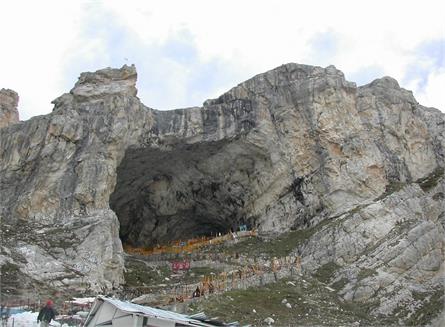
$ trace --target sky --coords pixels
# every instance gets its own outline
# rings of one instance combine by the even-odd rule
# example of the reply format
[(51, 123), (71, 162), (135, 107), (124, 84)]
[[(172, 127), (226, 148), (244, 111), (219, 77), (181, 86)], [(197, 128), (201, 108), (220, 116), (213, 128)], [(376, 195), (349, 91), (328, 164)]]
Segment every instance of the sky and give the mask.
[(435, 0), (409, 1), (370, 1), (272, 0), (202, 1), (196, 0), (160, 1), (140, 0), (76, 1), (44, 0), (34, 1), (0, 0), (0, 26), (2, 46), (0, 52), (0, 88), (11, 88), (20, 94), (19, 111), (21, 120), (51, 112), (53, 106), (50, 101), (72, 89), (81, 72), (94, 71), (107, 67), (120, 67), (125, 64), (135, 64), (138, 72), (138, 97), (149, 107), (162, 110), (199, 106), (207, 99), (216, 97), (250, 77), (290, 62), (322, 66), (334, 65), (344, 73), (347, 79), (362, 85), (384, 76), (395, 77), (401, 86), (412, 91), (420, 104), (438, 108), (445, 112), (445, 32), (444, 5)]

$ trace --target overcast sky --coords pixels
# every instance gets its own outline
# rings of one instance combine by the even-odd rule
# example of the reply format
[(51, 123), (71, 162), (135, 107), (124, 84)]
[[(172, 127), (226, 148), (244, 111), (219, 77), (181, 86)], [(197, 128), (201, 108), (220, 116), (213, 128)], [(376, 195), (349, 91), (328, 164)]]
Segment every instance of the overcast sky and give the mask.
[(18, 92), (20, 97), (19, 109), (22, 120), (52, 111), (51, 101), (72, 88), (81, 72), (97, 70), (106, 67), (120, 67), (124, 64), (135, 64), (138, 71), (138, 95), (146, 106), (158, 109), (170, 109), (201, 105), (206, 99), (216, 97), (237, 84), (257, 74), (289, 62), (294, 62), (322, 66), (334, 65), (345, 73), (347, 79), (361, 85), (386, 75), (396, 78), (402, 87), (412, 90), (421, 104), (445, 110), (445, 63), (444, 54), (445, 32), (444, 6), (441, 1), (379, 1), (315, 1), (206, 0), (154, 1), (44, 1), (0, 0), (0, 26), (2, 47), (0, 53), (0, 88), (11, 88)]

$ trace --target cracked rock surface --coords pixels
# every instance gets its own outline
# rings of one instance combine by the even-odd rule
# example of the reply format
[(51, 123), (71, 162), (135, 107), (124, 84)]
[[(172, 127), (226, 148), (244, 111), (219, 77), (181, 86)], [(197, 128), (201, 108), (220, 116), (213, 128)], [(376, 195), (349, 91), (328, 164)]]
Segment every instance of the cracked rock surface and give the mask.
[(391, 77), (384, 77), (361, 87), (345, 80), (343, 73), (332, 66), (324, 68), (290, 63), (256, 76), (238, 85), (216, 99), (207, 100), (201, 107), (164, 111), (151, 110), (139, 101), (135, 86), (137, 74), (134, 66), (83, 73), (71, 91), (55, 99), (53, 113), (25, 121), (2, 125), (0, 132), (0, 210), (3, 240), (0, 263), (12, 272), (20, 272), (36, 282), (51, 288), (109, 290), (123, 282), (123, 254), (121, 241), (137, 246), (150, 246), (176, 239), (225, 232), (244, 223), (264, 234), (273, 234), (319, 225), (321, 229), (300, 249), (307, 272), (314, 271), (328, 264), (334, 264), (340, 269), (334, 277), (345, 282), (339, 293), (345, 298), (359, 301), (378, 296), (381, 306), (375, 309), (382, 313), (394, 311), (391, 306), (407, 298), (403, 286), (419, 287), (416, 292), (433, 292), (443, 276), (444, 203), (443, 198), (444, 136), (444, 114), (437, 109), (423, 107)]
[(411, 316), (416, 316), (415, 324), (428, 321), (428, 316), (422, 317), (420, 312), (430, 306), (436, 314), (442, 307), (445, 281), (444, 250), (445, 221), (443, 196), (445, 188), (443, 169), (430, 176), (430, 184), (412, 183), (401, 185), (399, 190), (383, 198), (369, 203), (330, 221), (311, 237), (309, 241), (299, 249), (303, 259), (302, 265), (307, 273), (325, 272), (326, 282), (337, 290), (339, 296), (348, 301), (357, 301), (370, 304), (372, 315), (400, 315), (401, 322), (406, 323)]
[(0, 89), (0, 128), (19, 122), (19, 114), (17, 109), (18, 101), (19, 100), (18, 95), (15, 91), (8, 89)]

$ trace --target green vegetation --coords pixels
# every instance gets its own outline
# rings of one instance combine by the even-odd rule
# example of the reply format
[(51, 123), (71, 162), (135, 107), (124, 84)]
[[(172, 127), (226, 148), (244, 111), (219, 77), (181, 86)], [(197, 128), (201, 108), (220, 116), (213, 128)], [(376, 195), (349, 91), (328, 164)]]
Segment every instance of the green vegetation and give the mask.
[(18, 287), (20, 286), (19, 275), (21, 274), (18, 266), (9, 262), (7, 262), (1, 266), (1, 274), (2, 294), (4, 291), (11, 292), (15, 292)]
[(407, 184), (399, 181), (390, 181), (388, 185), (386, 185), (386, 188), (384, 193), (377, 198), (376, 197), (375, 201), (379, 201), (396, 192), (400, 191), (400, 190)]
[(438, 182), (444, 175), (444, 167), (438, 167), (430, 174), (424, 178), (418, 180), (417, 182), (420, 186), (424, 192), (426, 192), (430, 190), (436, 186)]
[(124, 272), (125, 284), (128, 287), (151, 286), (166, 282), (165, 281), (165, 277), (169, 277), (171, 273), (169, 266), (161, 266), (156, 269), (148, 266), (143, 262), (139, 260), (130, 257), (126, 259), (126, 271)]
[(342, 306), (345, 310), (351, 314), (357, 319), (362, 321), (366, 321), (368, 319), (372, 319), (373, 324), (377, 326), (390, 326), (397, 321), (385, 321), (384, 323), (383, 317), (376, 318), (371, 316), (370, 314), (373, 308), (377, 307), (379, 304), (378, 300), (368, 300), (367, 302), (347, 301), (342, 302)]
[[(281, 326), (308, 325), (335, 326), (357, 322), (364, 325), (376, 324), (374, 319), (367, 314), (370, 308), (364, 304), (356, 303), (344, 303), (332, 292), (325, 288), (325, 286), (313, 278), (292, 280), (293, 285), (286, 283), (291, 280), (282, 280), (276, 283), (257, 288), (251, 288), (244, 290), (229, 291), (222, 295), (212, 297), (210, 301), (201, 299), (190, 306), (188, 314), (204, 311), (207, 315), (227, 322), (238, 321), (242, 324), (264, 325), (264, 319), (271, 316), (275, 321), (274, 325)], [(290, 309), (282, 302), (284, 298), (291, 305)]]
[(445, 198), (444, 194), (443, 192), (439, 192), (437, 193), (432, 196), (433, 200), (437, 201), (442, 200)]
[(320, 267), (317, 271), (313, 273), (313, 277), (317, 278), (320, 281), (324, 283), (329, 283), (330, 280), (333, 276), (336, 270), (337, 270), (341, 267), (334, 262), (330, 262)]
[[(417, 185), (418, 183), (421, 188), (425, 193), (435, 187), (439, 181), (444, 175), (444, 167), (437, 167), (432, 173), (427, 176), (416, 181)], [(390, 181), (386, 188), (385, 192), (374, 201), (378, 201), (383, 199), (392, 194), (401, 190), (401, 189), (407, 184), (399, 181)]]
[(378, 275), (378, 274), (376, 270), (372, 269), (362, 268), (364, 269), (361, 269), (357, 277), (359, 281), (369, 277), (373, 276)]
[(343, 289), (346, 285), (348, 283), (348, 279), (344, 277), (330, 285), (332, 287), (336, 290), (339, 291)]
[(405, 323), (409, 326), (423, 326), (428, 324), (429, 322), (440, 314), (444, 308), (445, 295), (444, 288), (440, 287), (432, 293), (423, 293), (413, 292), (413, 298), (419, 301), (423, 301), (421, 307), (416, 310), (414, 314), (413, 313)]
[(303, 244), (313, 235), (324, 226), (335, 221), (335, 219), (326, 219), (317, 225), (305, 229), (292, 231), (284, 233), (272, 239), (259, 238), (253, 237), (242, 240), (237, 243), (228, 246), (222, 245), (218, 247), (218, 250), (230, 255), (239, 254), (244, 254), (253, 257), (273, 258), (274, 257), (283, 257), (288, 255), (299, 246)]
[(49, 250), (51, 250), (54, 248), (68, 249), (73, 247), (78, 241), (75, 234), (73, 233), (69, 233), (72, 235), (68, 235), (68, 232), (57, 232), (53, 233), (51, 230), (52, 236), (45, 239), (49, 242), (50, 246)]
[[(276, 326), (295, 325), (326, 326), (349, 325), (356, 323), (367, 326), (398, 325), (406, 323), (408, 325), (425, 325), (439, 313), (443, 306), (444, 297), (442, 289), (435, 292), (412, 294), (419, 307), (413, 315), (409, 310), (409, 303), (400, 303), (400, 310), (387, 317), (372, 317), (371, 312), (380, 305), (378, 295), (362, 302), (345, 300), (336, 294), (349, 283), (346, 277), (341, 278), (335, 273), (342, 267), (331, 261), (320, 267), (310, 276), (299, 277), (295, 279), (285, 279), (263, 286), (211, 295), (207, 298), (194, 299), (189, 306), (188, 314), (204, 311), (208, 316), (228, 322), (238, 321), (242, 324), (264, 325), (264, 319), (268, 317), (274, 318)], [(284, 233), (273, 239), (252, 237), (242, 239), (236, 243), (207, 246), (198, 253), (186, 257), (192, 260), (220, 260), (224, 268), (231, 264), (235, 267), (239, 264), (237, 261), (227, 262), (225, 258), (244, 257), (269, 259), (275, 257), (284, 257), (306, 242), (316, 233), (325, 228), (343, 224), (365, 206), (358, 206), (346, 213), (323, 221), (317, 225), (306, 229)], [(135, 258), (127, 259), (126, 265), (128, 269), (125, 275), (128, 286), (146, 286), (176, 283), (180, 280), (186, 283), (199, 282), (203, 276), (221, 273), (219, 269), (213, 268), (211, 263), (204, 267), (195, 267), (169, 281), (164, 277), (172, 277), (169, 265), (156, 269)], [(411, 221), (400, 221), (387, 237), (381, 239), (364, 249), (361, 255), (367, 255), (387, 240), (396, 236), (407, 230), (411, 225)], [(357, 282), (378, 274), (375, 268), (357, 270)], [(383, 198), (403, 188), (404, 184), (396, 182), (388, 186)], [(285, 298), (292, 308), (282, 303)], [(178, 260), (186, 258), (178, 256)]]

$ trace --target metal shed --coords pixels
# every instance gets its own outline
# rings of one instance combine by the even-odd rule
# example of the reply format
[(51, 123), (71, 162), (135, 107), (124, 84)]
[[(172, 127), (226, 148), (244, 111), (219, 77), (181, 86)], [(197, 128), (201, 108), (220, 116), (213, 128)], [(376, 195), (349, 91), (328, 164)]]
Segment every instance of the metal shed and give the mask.
[(111, 326), (128, 327), (153, 327), (151, 326), (162, 327), (191, 326), (209, 326), (224, 325), (220, 323), (214, 324), (202, 321), (199, 317), (206, 317), (202, 315), (197, 315), (189, 316), (169, 311), (131, 303), (104, 297), (99, 295), (96, 299), (89, 313), (84, 326), (87, 327)]

